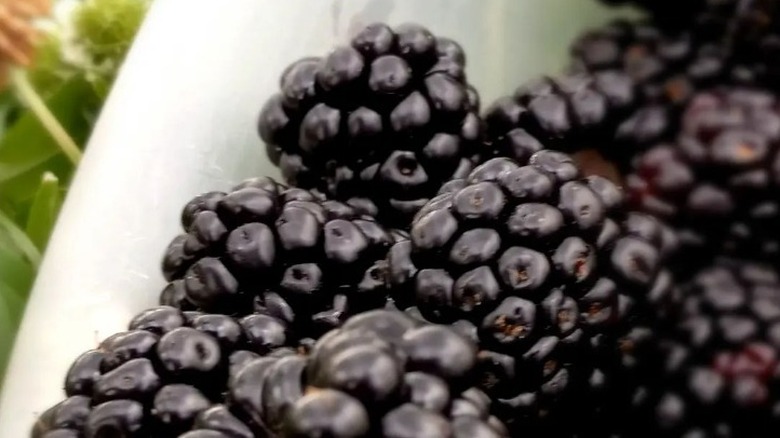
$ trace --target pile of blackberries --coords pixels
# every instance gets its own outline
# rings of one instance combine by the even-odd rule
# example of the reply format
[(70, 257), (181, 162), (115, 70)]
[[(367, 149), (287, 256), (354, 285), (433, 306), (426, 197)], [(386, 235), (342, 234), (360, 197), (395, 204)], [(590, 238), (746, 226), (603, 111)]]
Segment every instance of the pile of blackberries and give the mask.
[(417, 25), (370, 25), (327, 55), (297, 60), (281, 73), (279, 89), (260, 109), (259, 132), (271, 162), (279, 166), (285, 182), (260, 177), (194, 198), (182, 210), (182, 231), (165, 250), (160, 305), (136, 316), (126, 332), (112, 336), (76, 360), (65, 378), (66, 399), (41, 415), (32, 432), (33, 437), (314, 437), (733, 438), (772, 438), (780, 428), (780, 107), (777, 94), (780, 65), (780, 0), (615, 1), (646, 9), (647, 17), (590, 30), (574, 42), (568, 71), (529, 82), (480, 111), (479, 96), (467, 79), (466, 57), (460, 44)]

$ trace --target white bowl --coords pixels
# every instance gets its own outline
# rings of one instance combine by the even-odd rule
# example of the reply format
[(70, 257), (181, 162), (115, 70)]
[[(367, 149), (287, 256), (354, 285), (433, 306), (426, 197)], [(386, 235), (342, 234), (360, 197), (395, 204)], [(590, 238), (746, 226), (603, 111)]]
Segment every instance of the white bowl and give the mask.
[(565, 62), (568, 43), (584, 28), (606, 22), (609, 14), (594, 1), (576, 0), (228, 0), (160, 0), (154, 3), (98, 122), (52, 238), (24, 318), (0, 400), (0, 438), (26, 437), (38, 413), (63, 398), (63, 379), (71, 360), (112, 333), (123, 330), (134, 313), (153, 305), (164, 282), (159, 272), (159, 260), (168, 241), (177, 233), (180, 208), (189, 198), (203, 191), (223, 189), (248, 176), (278, 174), (266, 158), (255, 128), (259, 106), (277, 89), (279, 72), (291, 61), (307, 55), (324, 53), (335, 43), (345, 41), (355, 28), (378, 20), (394, 24), (410, 21), (422, 23), (438, 34), (452, 37), (461, 42), (468, 56), (468, 76), (481, 92), (483, 102), (488, 102), (536, 74), (557, 72)]

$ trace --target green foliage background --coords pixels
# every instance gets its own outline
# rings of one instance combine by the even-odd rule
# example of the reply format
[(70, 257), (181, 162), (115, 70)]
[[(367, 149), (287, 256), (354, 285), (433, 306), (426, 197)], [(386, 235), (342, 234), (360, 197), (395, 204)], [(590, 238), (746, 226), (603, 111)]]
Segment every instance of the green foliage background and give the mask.
[[(75, 168), (32, 113), (23, 107), (12, 88), (0, 93), (0, 376), (2, 376), (36, 271)], [(83, 0), (63, 17), (48, 24), (37, 49), (35, 64), (27, 72), (28, 77), (49, 108), (77, 144), (84, 146), (99, 111), (149, 6), (151, 0)]]

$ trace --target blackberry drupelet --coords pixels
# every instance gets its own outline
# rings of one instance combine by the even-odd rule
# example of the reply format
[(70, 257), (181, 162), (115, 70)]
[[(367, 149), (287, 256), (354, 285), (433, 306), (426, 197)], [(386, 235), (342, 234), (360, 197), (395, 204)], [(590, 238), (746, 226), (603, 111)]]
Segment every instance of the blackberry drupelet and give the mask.
[[(229, 433), (231, 437), (250, 438), (263, 432), (263, 425), (245, 422), (253, 412), (237, 394), (250, 392), (245, 387), (254, 383), (235, 380), (234, 373), (247, 361), (265, 354), (275, 356), (294, 355), (295, 351), (286, 346), (289, 342), (284, 331), (273, 331), (273, 325), (246, 317), (238, 320), (224, 315), (184, 312), (166, 305), (146, 310), (132, 319), (127, 331), (116, 334), (104, 340), (98, 347), (79, 356), (70, 367), (65, 380), (66, 399), (43, 413), (34, 426), (32, 437), (37, 438), (78, 436), (87, 438), (110, 437), (174, 437), (194, 427)], [(223, 394), (229, 389), (227, 400)]]
[(679, 437), (766, 438), (775, 436), (780, 425), (780, 378), (778, 374), (780, 343), (780, 279), (775, 271), (766, 266), (742, 261), (719, 261), (699, 272), (682, 287), (684, 300), (674, 332), (663, 340), (664, 366), (657, 374), (658, 378), (639, 388), (633, 402), (634, 413), (623, 436), (663, 438)]
[(690, 262), (707, 263), (713, 255), (724, 254), (755, 259), (776, 260), (780, 252), (780, 234), (777, 224), (780, 219), (780, 158), (780, 109), (774, 95), (767, 91), (738, 88), (724, 88), (697, 95), (685, 111), (681, 133), (677, 142), (658, 144), (637, 158), (634, 173), (627, 178), (630, 198), (637, 208), (663, 218), (680, 231), (680, 236), (691, 251), (702, 250), (700, 255), (688, 258)]
[(312, 345), (314, 349), (282, 347), (280, 343), (259, 348), (252, 338), (256, 336), (243, 320), (215, 314), (186, 315), (168, 306), (143, 311), (130, 325), (130, 331), (114, 335), (75, 361), (66, 378), (67, 399), (43, 413), (32, 430), (32, 438), (73, 437), (165, 437), (182, 436), (195, 438), (310, 437), (416, 437), (497, 438), (508, 437), (502, 423), (490, 415), (490, 400), (473, 385), (473, 369), (477, 361), (477, 346), (445, 326), (425, 325), (397, 311), (368, 311), (347, 321), (341, 329), (333, 330)]
[(395, 303), (420, 319), (449, 324), (480, 343), (478, 374), (482, 388), (494, 399), (496, 410), (518, 436), (573, 437), (611, 426), (608, 419), (629, 397), (621, 392), (652, 363), (653, 331), (676, 300), (675, 287), (661, 263), (676, 247), (674, 234), (650, 216), (624, 212), (621, 191), (609, 181), (597, 176), (582, 178), (571, 157), (556, 151), (541, 151), (532, 155), (526, 167), (505, 158), (495, 158), (476, 168), (467, 180), (454, 181), (418, 213), (411, 228), (411, 240), (395, 244), (388, 255), (388, 270)]
[(232, 314), (249, 314), (256, 310), (276, 316), (296, 331), (309, 334), (335, 327), (348, 314), (384, 306), (387, 295), (383, 281), (386, 251), (400, 233), (387, 231), (362, 210), (338, 202), (326, 200), (308, 191), (283, 186), (266, 177), (245, 181), (228, 193), (212, 192), (196, 197), (183, 208), (182, 221), (185, 233), (175, 238), (167, 249), (163, 262), (163, 272), (169, 283), (161, 295), (161, 303), (186, 310), (195, 309)]
[(479, 151), (481, 126), (478, 115), (479, 102), (477, 92), (465, 81), (465, 56), (461, 47), (450, 39), (435, 36), (419, 25), (407, 24), (392, 29), (385, 24), (373, 24), (360, 31), (347, 46), (339, 47), (323, 58), (305, 58), (290, 65), (281, 76), (279, 93), (267, 101), (260, 114), (259, 133), (266, 143), (269, 158), (280, 167), (285, 179), (293, 186), (317, 189), (338, 200), (359, 202), (375, 207), (382, 223), (407, 228), (412, 215), (448, 180), (467, 174), (473, 166), (474, 157)]

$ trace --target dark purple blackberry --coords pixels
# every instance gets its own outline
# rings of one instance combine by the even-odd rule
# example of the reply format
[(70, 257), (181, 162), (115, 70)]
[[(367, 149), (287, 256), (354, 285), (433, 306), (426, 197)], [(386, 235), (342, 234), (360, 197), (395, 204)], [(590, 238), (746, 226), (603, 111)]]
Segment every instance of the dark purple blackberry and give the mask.
[(338, 200), (358, 202), (373, 206), (382, 222), (404, 228), (417, 210), (448, 180), (469, 173), (479, 145), (480, 125), (477, 113), (479, 105), (477, 93), (465, 80), (465, 54), (457, 43), (446, 38), (436, 37), (420, 25), (406, 24), (392, 29), (385, 24), (373, 24), (358, 32), (349, 46), (339, 47), (323, 58), (306, 58), (289, 65), (280, 78), (280, 92), (269, 99), (261, 111), (259, 129), (271, 160), (280, 167), (285, 178), (291, 185), (317, 189)]
[(654, 23), (668, 30), (676, 30), (706, 27), (713, 30), (724, 30), (728, 24), (729, 13), (733, 12), (740, 0), (684, 0), (675, 2), (660, 0), (601, 0), (601, 2), (610, 5), (630, 5), (639, 7), (646, 10), (651, 16)]
[(395, 244), (388, 256), (389, 280), (394, 288), (393, 298), (399, 307), (413, 306), (419, 317), (434, 322), (474, 328), (472, 332), (480, 344), (478, 372), (482, 387), (494, 400), (495, 409), (519, 436), (580, 436), (592, 427), (605, 426), (595, 420), (626, 401), (619, 396), (628, 379), (642, 373), (644, 365), (651, 362), (652, 330), (675, 299), (673, 284), (661, 264), (676, 244), (672, 232), (649, 216), (624, 212), (620, 189), (602, 177), (582, 178), (571, 157), (560, 152), (542, 151), (532, 155), (526, 167), (505, 158), (495, 158), (476, 168), (467, 180), (450, 182), (414, 219), (410, 240)]
[(728, 42), (733, 49), (735, 64), (740, 65), (740, 70), (744, 77), (756, 83), (777, 91), (780, 83), (780, 22), (780, 3), (774, 0), (735, 0), (738, 4), (736, 12), (731, 18), (732, 24), (728, 38)]
[(420, 323), (397, 311), (380, 310), (365, 313), (349, 320), (342, 329), (328, 333), (315, 344), (306, 366), (304, 381), (306, 385), (290, 406), (280, 424), (279, 436), (292, 438), (317, 437), (509, 437), (499, 420), (490, 417), (490, 401), (485, 394), (473, 387), (473, 372), (477, 362), (477, 346), (448, 327)]
[(175, 238), (168, 248), (163, 261), (163, 272), (169, 283), (161, 294), (161, 303), (186, 310), (197, 309), (240, 315), (259, 311), (279, 319), (296, 331), (310, 334), (337, 326), (348, 314), (384, 306), (387, 296), (383, 282), (386, 251), (399, 234), (387, 231), (362, 210), (334, 201), (325, 200), (309, 191), (287, 188), (265, 178), (246, 181), (228, 193), (210, 193), (197, 197), (185, 206), (182, 217), (185, 233)]
[(492, 154), (511, 157), (521, 163), (526, 162), (531, 154), (545, 148), (560, 150), (571, 153), (589, 149), (596, 149), (609, 160), (613, 159), (617, 152), (601, 146), (616, 128), (617, 124), (635, 108), (637, 100), (634, 83), (624, 72), (606, 71), (593, 74), (572, 74), (553, 78), (545, 77), (521, 86), (513, 95), (498, 99), (487, 109), (484, 115), (488, 145)]
[(776, 259), (780, 252), (780, 233), (776, 225), (780, 217), (780, 181), (778, 147), (780, 143), (780, 109), (774, 95), (766, 91), (742, 89), (720, 89), (697, 95), (685, 112), (681, 134), (676, 142), (659, 144), (637, 158), (634, 172), (627, 180), (632, 201), (636, 207), (663, 218), (681, 231), (681, 235), (690, 248), (704, 250), (701, 255), (688, 260), (706, 264), (714, 255), (729, 254), (747, 258)]
[(295, 354), (287, 346), (297, 346), (284, 332), (280, 334), (260, 331), (269, 324), (258, 324), (246, 318), (238, 320), (224, 315), (210, 314), (196, 315), (189, 320), (178, 309), (163, 306), (146, 310), (132, 319), (127, 331), (116, 334), (103, 341), (96, 349), (88, 351), (75, 360), (65, 377), (65, 391), (67, 398), (41, 415), (32, 432), (32, 437), (73, 436), (89, 438), (124, 436), (170, 437), (178, 435), (194, 427), (224, 433), (231, 437), (253, 437), (264, 432), (264, 424), (252, 422), (254, 411), (232, 396), (237, 393), (246, 393), (257, 385), (235, 377), (250, 360), (239, 358), (269, 354), (265, 360), (274, 361), (285, 354)]
[(745, 262), (721, 261), (700, 271), (682, 288), (684, 300), (675, 330), (663, 340), (664, 366), (653, 374), (657, 377), (637, 390), (632, 405), (633, 412), (623, 436), (663, 438), (670, 437), (749, 437), (754, 438), (773, 437), (780, 426), (780, 297), (780, 279), (775, 271), (765, 266)]
[(202, 314), (187, 324), (182, 314), (178, 326), (171, 323), (175, 308), (163, 307), (147, 310), (132, 321), (129, 331), (114, 335), (73, 363), (66, 380), (67, 399), (41, 414), (30, 435), (34, 438), (65, 437), (164, 437), (183, 436), (196, 438), (307, 437), (409, 437), (508, 438), (505, 426), (491, 414), (490, 399), (474, 386), (477, 346), (448, 327), (421, 323), (396, 310), (373, 310), (351, 318), (339, 329), (330, 331), (309, 348), (286, 340), (258, 348), (247, 322), (222, 315)]
[[(486, 112), (489, 139), (500, 144), (510, 138), (511, 129), (521, 128), (531, 133), (546, 146), (568, 152), (587, 150), (595, 151), (625, 172), (634, 156), (654, 143), (671, 137), (678, 129), (679, 112), (696, 90), (726, 81), (728, 66), (727, 48), (691, 31), (670, 33), (662, 30), (652, 23), (617, 21), (606, 26), (586, 32), (571, 45), (573, 64), (569, 75), (521, 87), (513, 97), (500, 100)], [(523, 159), (502, 147), (503, 153)]]

